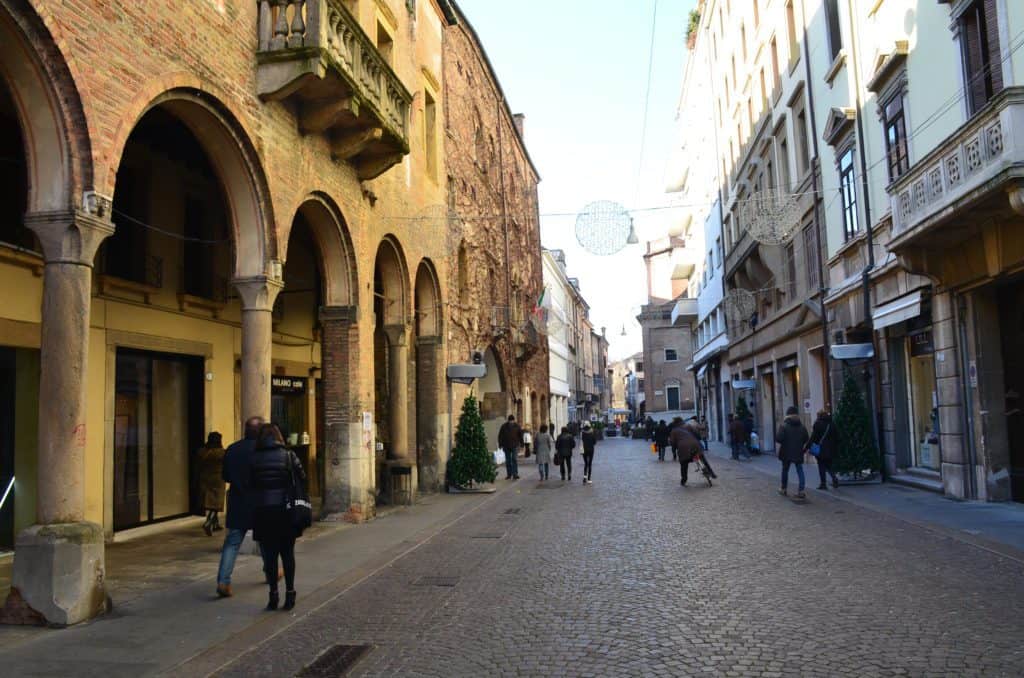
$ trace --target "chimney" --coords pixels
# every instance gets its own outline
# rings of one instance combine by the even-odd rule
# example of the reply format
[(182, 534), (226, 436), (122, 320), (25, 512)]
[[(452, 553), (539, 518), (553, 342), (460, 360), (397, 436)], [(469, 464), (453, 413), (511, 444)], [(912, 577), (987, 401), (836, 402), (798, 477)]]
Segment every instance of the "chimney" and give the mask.
[(515, 126), (521, 139), (525, 141), (524, 132), (524, 125), (525, 115), (521, 113), (513, 114), (513, 118)]

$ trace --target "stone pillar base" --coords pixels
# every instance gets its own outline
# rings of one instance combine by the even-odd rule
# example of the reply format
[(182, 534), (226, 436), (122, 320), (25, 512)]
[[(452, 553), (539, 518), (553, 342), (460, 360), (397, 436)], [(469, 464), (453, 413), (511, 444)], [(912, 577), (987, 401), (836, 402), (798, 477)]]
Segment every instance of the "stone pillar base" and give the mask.
[(108, 610), (104, 586), (104, 536), (101, 526), (92, 523), (82, 522), (32, 526), (21, 532), (16, 539), (12, 591), (0, 615), (0, 619), (5, 623), (31, 623), (64, 626), (87, 620)]

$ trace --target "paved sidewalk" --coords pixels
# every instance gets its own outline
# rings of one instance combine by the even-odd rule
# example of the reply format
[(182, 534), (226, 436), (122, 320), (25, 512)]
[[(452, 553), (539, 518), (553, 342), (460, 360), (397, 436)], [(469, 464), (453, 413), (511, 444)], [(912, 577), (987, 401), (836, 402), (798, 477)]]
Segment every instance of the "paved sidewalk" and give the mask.
[[(819, 481), (817, 464), (805, 464), (807, 490), (812, 499), (824, 496), (881, 512), (921, 527), (934, 530), (969, 543), (1024, 561), (1024, 504), (1007, 502), (998, 503), (954, 500), (942, 495), (892, 482), (841, 486), (836, 490), (819, 491), (815, 489)], [(709, 451), (713, 459), (721, 459), (727, 463), (748, 466), (773, 477), (771, 488), (778, 488), (782, 465), (772, 453), (752, 457), (749, 462), (731, 460), (731, 449), (723, 443), (711, 443)], [(795, 470), (790, 470), (790, 487), (795, 487), (797, 481)], [(723, 462), (717, 461), (716, 470)]]
[[(296, 545), (298, 605), (293, 613), (265, 613), (266, 587), (262, 581), (261, 562), (257, 556), (240, 556), (233, 574), (234, 597), (220, 600), (214, 593), (221, 538), (207, 539), (190, 530), (152, 536), (112, 547), (115, 575), (111, 583), (114, 611), (91, 622), (60, 630), (31, 627), (0, 627), (0, 674), (23, 676), (93, 676), (108, 678), (164, 673), (222, 643), (260, 641), (284, 627), (352, 581), (356, 581), (415, 547), (444, 527), (496, 495), (427, 495), (412, 507), (394, 509), (366, 524), (321, 523)], [(203, 547), (180, 547), (195, 541)]]

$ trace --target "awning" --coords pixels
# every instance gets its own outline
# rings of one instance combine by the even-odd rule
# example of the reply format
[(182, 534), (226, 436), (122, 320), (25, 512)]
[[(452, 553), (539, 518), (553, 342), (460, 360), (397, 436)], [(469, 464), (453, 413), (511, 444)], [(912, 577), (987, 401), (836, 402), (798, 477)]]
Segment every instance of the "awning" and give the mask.
[(872, 315), (874, 329), (878, 330), (915, 317), (920, 314), (922, 293), (918, 290), (874, 309)]
[(697, 372), (696, 377), (698, 380), (702, 378), (705, 374), (707, 370), (707, 365), (706, 363), (700, 367)]
[(872, 343), (861, 343), (859, 344), (840, 344), (831, 346), (830, 354), (833, 359), (842, 360), (855, 360), (871, 358), (874, 356), (874, 348)]
[(732, 383), (732, 388), (734, 391), (747, 390), (751, 390), (755, 389), (756, 385), (754, 380), (734, 380)]

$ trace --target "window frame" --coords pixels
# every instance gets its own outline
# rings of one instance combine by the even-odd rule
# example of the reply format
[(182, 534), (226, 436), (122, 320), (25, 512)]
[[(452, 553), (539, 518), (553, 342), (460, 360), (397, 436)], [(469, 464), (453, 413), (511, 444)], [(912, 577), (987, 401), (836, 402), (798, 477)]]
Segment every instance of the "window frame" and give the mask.
[(836, 164), (839, 178), (840, 203), (844, 233), (844, 242), (848, 242), (859, 234), (859, 220), (857, 212), (857, 198), (855, 148), (855, 144), (847, 143), (836, 153)]
[[(678, 362), (679, 358), (677, 349), (673, 348), (664, 348), (664, 358), (665, 362)], [(675, 357), (669, 357), (670, 352)]]
[(909, 142), (906, 129), (906, 107), (904, 90), (900, 88), (886, 100), (882, 101), (879, 107), (886, 155), (886, 163), (889, 181), (892, 182), (904, 175), (910, 169), (909, 152)]

